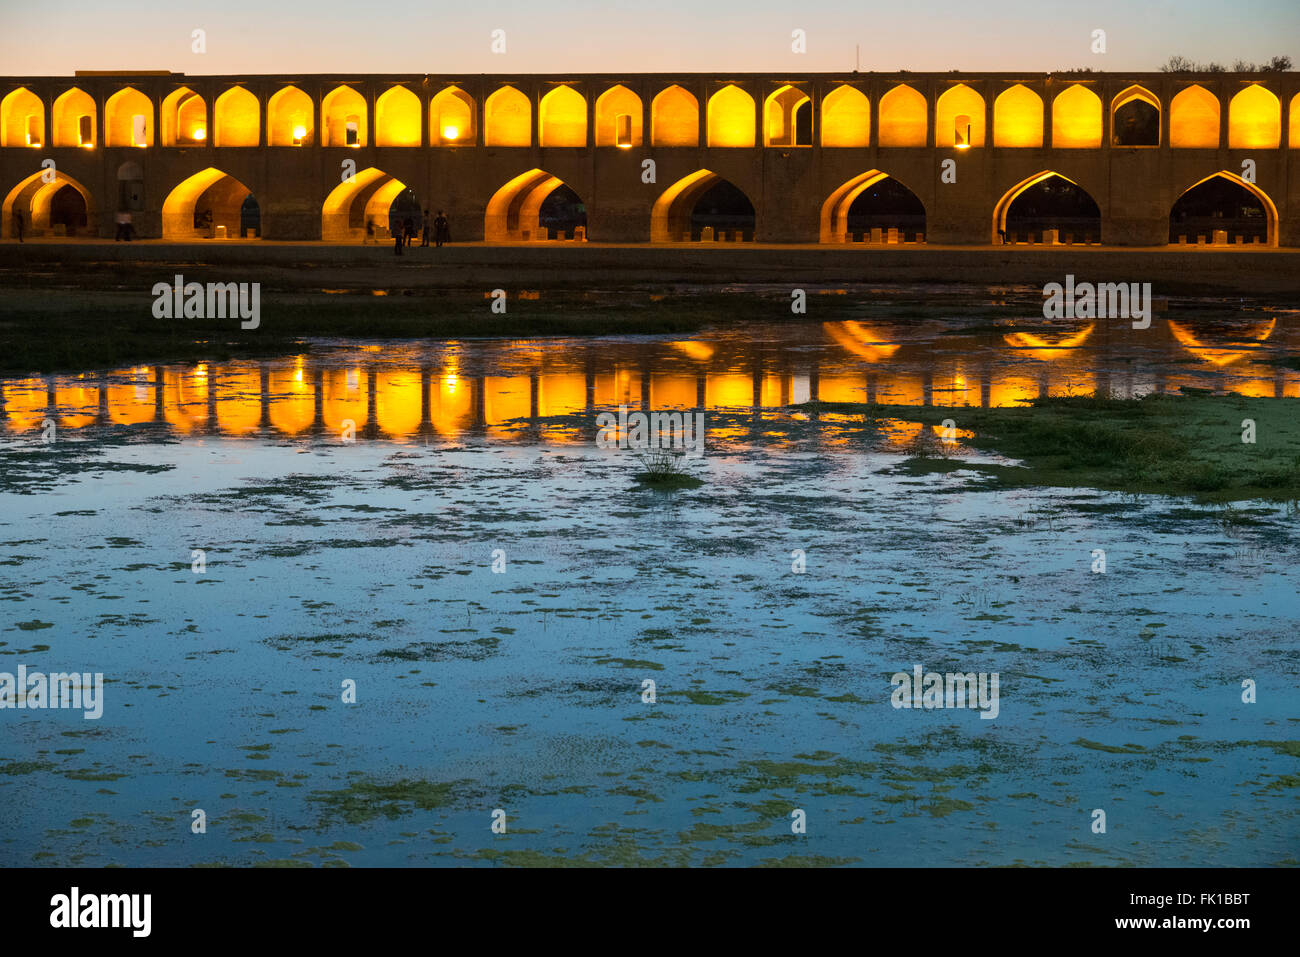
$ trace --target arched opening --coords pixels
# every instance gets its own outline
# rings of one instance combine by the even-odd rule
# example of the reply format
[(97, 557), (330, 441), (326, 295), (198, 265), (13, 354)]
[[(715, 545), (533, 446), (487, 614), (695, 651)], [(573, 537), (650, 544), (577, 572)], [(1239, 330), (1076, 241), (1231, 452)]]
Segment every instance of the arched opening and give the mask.
[(140, 91), (128, 87), (110, 96), (105, 104), (105, 146), (110, 147), (147, 147), (154, 145), (154, 131), (153, 108), (151, 101)]
[(925, 209), (918, 197), (898, 180), (879, 170), (869, 170), (848, 181), (832, 193), (822, 205), (820, 225), (820, 242), (825, 243), (858, 242), (892, 244), (908, 242), (924, 242), (926, 223)]
[(994, 101), (993, 119), (994, 125), (994, 145), (998, 147), (1017, 148), (1041, 148), (1043, 144), (1044, 120), (1043, 101), (1037, 93), (1018, 83), (1004, 91)]
[(165, 240), (185, 241), (216, 238), (235, 238), (245, 234), (246, 201), (252, 196), (250, 190), (240, 181), (218, 169), (210, 167), (189, 177), (177, 185), (165, 199), (162, 210), (162, 233)]
[(1225, 245), (1250, 244), (1277, 245), (1277, 207), (1263, 190), (1233, 173), (1221, 170), (1190, 186), (1173, 205), (1170, 215), (1170, 244)]
[(863, 148), (870, 145), (870, 103), (868, 97), (855, 87), (846, 84), (835, 88), (822, 101), (821, 146), (835, 148)]
[(786, 84), (770, 94), (765, 101), (765, 116), (764, 145), (771, 147), (812, 146), (811, 100), (801, 89)]
[(1100, 208), (1092, 197), (1074, 181), (1052, 171), (1045, 171), (1026, 179), (1007, 192), (994, 209), (992, 242), (1018, 243), (1022, 239), (1028, 244), (1096, 244), (1100, 242), (1101, 216)]
[(388, 206), (386, 223), (390, 238), (401, 232), (404, 234), (408, 232), (413, 236), (418, 235), (423, 223), (423, 209), (414, 190), (403, 186), (392, 199)]
[(700, 170), (685, 177), (665, 190), (651, 209), (651, 242), (740, 241), (753, 241), (756, 219), (753, 204), (744, 193), (719, 175), (708, 170)]
[(587, 105), (584, 97), (569, 86), (558, 86), (542, 97), (539, 107), (539, 144), (543, 147), (585, 147), (587, 135)]
[(1289, 109), (1289, 149), (1300, 149), (1300, 93), (1297, 93), (1290, 102)]
[(234, 86), (218, 96), (214, 105), (214, 146), (221, 148), (232, 147), (255, 147), (259, 145), (260, 135), (260, 105), (256, 96), (244, 87)]
[(983, 97), (973, 89), (963, 84), (958, 84), (946, 90), (937, 100), (936, 109), (935, 143), (938, 148), (958, 148), (981, 147), (985, 146), (985, 105)]
[(1159, 100), (1150, 92), (1139, 86), (1131, 86), (1116, 96), (1112, 102), (1112, 145), (1119, 147), (1158, 147), (1161, 143), (1161, 109)]
[(89, 149), (96, 145), (97, 111), (95, 101), (86, 92), (74, 87), (60, 95), (54, 102), (52, 110), (53, 145), (57, 147), (81, 147)]
[(512, 179), (496, 192), (488, 204), (485, 216), (485, 240), (489, 242), (529, 242), (548, 239), (567, 240), (586, 240), (586, 211), (579, 196), (558, 178), (543, 170), (534, 168)]
[(1074, 84), (1058, 94), (1052, 103), (1052, 148), (1100, 148), (1102, 141), (1103, 124), (1102, 115), (1102, 102), (1095, 92), (1081, 84)]
[(368, 144), (368, 119), (365, 99), (355, 90), (345, 85), (338, 87), (325, 96), (321, 103), (321, 121), (323, 132), (323, 145), (330, 147), (362, 147)]
[(732, 83), (711, 95), (707, 105), (707, 142), (709, 147), (732, 148), (751, 147), (755, 145), (756, 121), (754, 99), (745, 91)]
[(497, 90), (488, 97), (484, 106), (484, 146), (517, 147), (531, 147), (532, 137), (531, 104), (527, 96), (514, 87), (506, 86)]
[(904, 84), (893, 88), (882, 97), (879, 104), (879, 146), (884, 147), (925, 147), (927, 142), (928, 107), (924, 95)]
[(289, 85), (273, 94), (268, 102), (268, 141), (270, 146), (309, 146), (315, 141), (314, 109), (311, 98), (304, 91)]
[(465, 91), (453, 86), (442, 90), (432, 98), (430, 105), (430, 118), (431, 140), (439, 146), (474, 145), (476, 141), (475, 114), (475, 102)]
[(94, 208), (91, 194), (81, 183), (60, 171), (55, 172), (53, 182), (45, 182), (46, 171), (42, 170), (32, 174), (21, 181), (7, 194), (0, 210), (0, 234), (11, 239), (16, 236), (13, 217), (16, 212), (23, 216), (25, 236), (51, 234), (61, 236), (94, 235)]
[(643, 105), (639, 96), (629, 89), (621, 85), (616, 85), (599, 96), (596, 102), (596, 147), (630, 148), (643, 145)]
[(651, 145), (655, 147), (697, 147), (699, 140), (699, 111), (697, 98), (680, 86), (674, 85), (663, 90), (653, 98), (651, 106)]
[(117, 172), (118, 192), (117, 210), (134, 212), (144, 210), (144, 175), (142, 167), (134, 161), (128, 161), (120, 165)]
[(1281, 102), (1269, 89), (1257, 84), (1252, 84), (1235, 95), (1229, 103), (1229, 147), (1235, 149), (1276, 149), (1281, 145)]
[(208, 127), (206, 104), (202, 97), (187, 87), (181, 87), (169, 94), (161, 103), (159, 122), (162, 145), (168, 147), (187, 147), (203, 145), (207, 141)]
[[(394, 226), (408, 215), (414, 195), (403, 197), (409, 191), (406, 184), (381, 170), (372, 167), (356, 172), (350, 180), (335, 187), (322, 204), (322, 240), (337, 242), (351, 242), (380, 241), (391, 237)], [(394, 204), (402, 216), (395, 221)]]
[(1174, 148), (1218, 148), (1220, 139), (1220, 104), (1218, 98), (1201, 86), (1194, 85), (1185, 89), (1175, 96), (1171, 102), (1170, 125), (1170, 145)]
[(397, 85), (384, 92), (376, 101), (376, 145), (383, 147), (419, 147), (422, 141), (421, 116), (422, 111), (418, 96), (406, 87)]
[(44, 125), (44, 106), (40, 98), (25, 88), (20, 87), (6, 95), (0, 102), (0, 147), (40, 147), (46, 144)]

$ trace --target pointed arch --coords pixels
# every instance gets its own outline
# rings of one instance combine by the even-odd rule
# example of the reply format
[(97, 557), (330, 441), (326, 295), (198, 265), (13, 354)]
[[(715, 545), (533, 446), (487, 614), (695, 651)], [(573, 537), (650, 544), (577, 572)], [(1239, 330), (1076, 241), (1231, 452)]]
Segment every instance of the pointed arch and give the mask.
[(334, 187), (322, 205), (322, 240), (337, 242), (357, 242), (366, 238), (366, 222), (370, 219), (376, 231), (389, 228), (389, 211), (393, 203), (407, 188), (406, 184), (380, 169), (370, 167), (355, 173), (351, 180)]
[(823, 98), (821, 110), (821, 146), (833, 148), (863, 148), (870, 146), (870, 102), (867, 96), (854, 86), (842, 83)]
[(1297, 93), (1290, 102), (1288, 110), (1289, 118), (1289, 132), (1288, 141), (1290, 149), (1300, 149), (1300, 93)]
[(787, 83), (771, 93), (764, 101), (764, 145), (770, 147), (788, 147), (811, 146), (813, 142), (811, 123), (811, 99), (803, 90)]
[[(164, 239), (185, 241), (212, 237), (219, 226), (225, 226), (227, 238), (238, 238), (241, 234), (241, 213), (246, 199), (252, 195), (251, 190), (240, 181), (219, 169), (208, 167), (179, 182), (169, 193), (162, 206), (162, 233)], [(210, 213), (210, 222), (199, 224), (196, 218)]]
[(570, 86), (560, 85), (551, 90), (541, 98), (539, 106), (539, 145), (544, 148), (557, 147), (585, 147), (587, 143), (587, 104), (585, 98)]
[(1010, 188), (994, 206), (990, 242), (995, 244), (999, 242), (1000, 236), (1006, 229), (1007, 214), (1011, 206), (1018, 197), (1028, 189), (1054, 177), (1061, 179), (1070, 184), (1096, 202), (1089, 192), (1072, 179), (1052, 170), (1045, 170), (1026, 178)]
[(514, 87), (506, 85), (498, 89), (487, 98), (484, 105), (484, 146), (527, 147), (532, 145), (531, 104), (527, 96)]
[(47, 144), (45, 133), (44, 102), (35, 94), (22, 86), (8, 93), (0, 102), (0, 147), (39, 147)]
[(56, 170), (54, 182), (44, 182), (45, 170), (39, 170), (25, 178), (12, 188), (6, 196), (0, 209), (0, 236), (13, 238), (13, 212), (20, 212), (24, 217), (25, 229), (29, 234), (43, 232), (51, 227), (52, 204), (56, 195), (66, 187), (70, 187), (80, 194), (85, 208), (85, 223), (90, 235), (94, 235), (95, 209), (92, 194), (84, 185), (61, 170)]
[(653, 204), (651, 214), (651, 241), (664, 243), (673, 242), (690, 242), (693, 238), (691, 221), (697, 202), (713, 188), (727, 182), (719, 175), (707, 169), (701, 169), (682, 178), (665, 189)]
[[(152, 103), (147, 96), (132, 87), (127, 87), (111, 95), (105, 103), (105, 147), (124, 147), (128, 146), (145, 147), (153, 146), (155, 127)], [(143, 117), (143, 136), (138, 135), (141, 131), (137, 129), (136, 116)]]
[(1197, 180), (1180, 193), (1171, 207), (1171, 234), (1174, 208), (1188, 193), (1207, 182), (1220, 178), (1246, 191), (1259, 200), (1264, 211), (1266, 223), (1266, 245), (1273, 247), (1278, 246), (1278, 211), (1276, 205), (1271, 198), (1258, 184), (1246, 181), (1239, 174), (1229, 171), (1221, 170)]
[(915, 198), (922, 211), (922, 223), (919, 232), (924, 233), (924, 206), (914, 192), (889, 174), (877, 169), (870, 169), (852, 178), (833, 191), (822, 204), (820, 215), (819, 242), (827, 244), (845, 243), (849, 239), (849, 213), (854, 204), (865, 192), (887, 180), (891, 179)]
[(94, 99), (79, 88), (73, 87), (55, 99), (52, 109), (53, 146), (94, 148), (97, 143), (97, 108)]
[(272, 146), (308, 146), (315, 142), (314, 104), (310, 96), (293, 85), (282, 88), (270, 97), (267, 108), (268, 144)]
[(1043, 144), (1044, 125), (1043, 118), (1044, 112), (1042, 99), (1036, 92), (1021, 84), (1015, 84), (998, 95), (993, 104), (994, 146), (1009, 148), (1041, 148)]
[(699, 143), (699, 107), (696, 97), (679, 85), (672, 85), (659, 92), (653, 99), (651, 105), (651, 145), (655, 147), (697, 147)]
[(168, 94), (161, 103), (159, 114), (159, 131), (162, 145), (168, 147), (184, 147), (201, 145), (206, 142), (208, 134), (207, 109), (205, 100), (192, 89), (182, 86)]
[(709, 98), (707, 106), (707, 145), (712, 148), (755, 147), (756, 129), (755, 102), (749, 93), (734, 84), (728, 84), (716, 92)]
[(539, 216), (543, 203), (553, 192), (566, 184), (559, 178), (541, 169), (533, 168), (511, 179), (496, 192), (488, 203), (485, 215), (484, 237), (486, 242), (505, 242), (534, 241), (542, 239)]
[(615, 85), (600, 95), (596, 100), (595, 109), (596, 118), (595, 143), (596, 147), (613, 147), (628, 148), (641, 146), (643, 141), (643, 104), (640, 97), (625, 86)]
[(1236, 94), (1229, 103), (1229, 147), (1235, 149), (1277, 149), (1281, 142), (1281, 101), (1270, 90), (1259, 84), (1251, 84)]
[(419, 147), (422, 143), (421, 103), (418, 96), (404, 85), (393, 85), (376, 99), (375, 137), (376, 145), (383, 147)]
[(1191, 85), (1176, 95), (1171, 102), (1170, 115), (1170, 147), (1175, 148), (1218, 148), (1220, 140), (1221, 107), (1218, 98), (1207, 89), (1199, 85)]
[(214, 104), (214, 134), (213, 145), (220, 148), (233, 147), (256, 147), (260, 145), (260, 103), (255, 94), (241, 86), (233, 86), (218, 96)]
[(368, 116), (366, 102), (359, 92), (347, 85), (339, 85), (321, 100), (321, 127), (323, 131), (322, 144), (327, 147), (363, 147), (368, 145)]
[(465, 145), (475, 145), (477, 136), (475, 117), (475, 102), (469, 94), (454, 85), (437, 92), (430, 102), (430, 139), (433, 144), (442, 146)]
[(879, 127), (878, 142), (880, 147), (925, 147), (927, 143), (928, 107), (925, 96), (905, 83), (894, 87), (881, 97), (879, 104)]
[(976, 91), (967, 85), (958, 83), (947, 90), (937, 99), (936, 108), (935, 144), (938, 148), (955, 148), (984, 147), (986, 138), (985, 121), (986, 111), (984, 98)]
[(1053, 148), (1097, 148), (1101, 147), (1103, 127), (1101, 98), (1084, 84), (1073, 84), (1057, 95), (1052, 104), (1052, 139), (1051, 144)]
[(1144, 147), (1159, 147), (1162, 142), (1162, 108), (1160, 100), (1150, 91), (1136, 83), (1124, 89), (1112, 99), (1110, 108), (1112, 145), (1129, 148)]

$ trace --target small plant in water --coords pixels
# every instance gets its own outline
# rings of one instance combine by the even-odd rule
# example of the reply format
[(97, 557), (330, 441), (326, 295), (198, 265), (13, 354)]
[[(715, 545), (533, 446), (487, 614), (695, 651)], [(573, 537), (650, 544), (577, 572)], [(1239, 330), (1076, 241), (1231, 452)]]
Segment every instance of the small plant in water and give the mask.
[(696, 488), (703, 484), (702, 480), (690, 475), (686, 467), (684, 452), (670, 449), (656, 449), (636, 453), (644, 469), (635, 475), (636, 480), (643, 485), (663, 489)]

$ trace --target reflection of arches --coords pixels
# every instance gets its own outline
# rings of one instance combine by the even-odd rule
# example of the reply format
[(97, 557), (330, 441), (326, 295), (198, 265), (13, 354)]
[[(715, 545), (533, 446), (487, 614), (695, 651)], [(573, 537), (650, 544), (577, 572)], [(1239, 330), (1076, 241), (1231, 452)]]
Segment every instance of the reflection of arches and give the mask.
[(105, 104), (105, 146), (110, 147), (137, 146), (152, 146), (154, 142), (154, 124), (152, 103), (144, 94), (128, 86), (109, 97)]
[(711, 96), (707, 105), (707, 146), (713, 147), (735, 148), (740, 147), (753, 147), (755, 143), (755, 103), (750, 94), (734, 84), (729, 84)]
[(1112, 145), (1124, 147), (1155, 147), (1161, 144), (1161, 104), (1154, 94), (1139, 85), (1133, 85), (1118, 93), (1111, 102)]
[(879, 129), (878, 142), (880, 147), (925, 147), (927, 142), (928, 107), (924, 96), (910, 86), (900, 85), (888, 91), (881, 99), (879, 105)]
[(7, 195), (0, 210), (0, 235), (13, 238), (13, 212), (20, 212), (24, 218), (25, 229), (29, 234), (42, 233), (56, 225), (62, 209), (54, 202), (65, 187), (70, 187), (80, 195), (83, 209), (73, 222), (63, 221), (68, 233), (72, 234), (79, 225), (94, 224), (94, 207), (90, 192), (80, 183), (60, 170), (55, 173), (53, 182), (44, 182), (45, 170), (30, 175), (18, 183)]
[(791, 85), (783, 85), (767, 97), (764, 106), (764, 145), (777, 147), (812, 146), (811, 99), (802, 90)]
[(52, 113), (53, 146), (93, 148), (96, 143), (97, 111), (95, 102), (87, 93), (75, 87), (64, 92), (54, 101)]
[(210, 167), (189, 177), (177, 185), (167, 196), (162, 209), (162, 231), (164, 240), (189, 240), (215, 237), (218, 227), (225, 227), (225, 236), (232, 238), (239, 237), (241, 230), (241, 210), (251, 191), (241, 182), (220, 170)]
[(998, 147), (1023, 148), (1040, 148), (1043, 144), (1043, 101), (1037, 93), (1019, 83), (1003, 91), (995, 100), (993, 109), (994, 145)]
[(214, 104), (214, 147), (255, 147), (259, 145), (260, 133), (260, 104), (256, 96), (244, 87), (234, 86), (218, 96)]
[(562, 85), (553, 89), (542, 98), (539, 105), (539, 145), (543, 147), (585, 147), (587, 134), (587, 111), (585, 98), (571, 87)]
[(823, 328), (834, 341), (848, 352), (871, 363), (885, 362), (899, 350), (901, 344), (889, 340), (875, 330), (854, 319), (823, 323)]
[(1192, 356), (1217, 367), (1229, 365), (1249, 356), (1258, 355), (1258, 350), (1247, 344), (1262, 345), (1275, 331), (1277, 319), (1273, 318), (1253, 325), (1246, 330), (1234, 329), (1230, 335), (1235, 348), (1204, 341), (1208, 331), (1202, 327), (1195, 330), (1175, 320), (1166, 320), (1171, 333), (1176, 341)]
[(201, 145), (206, 140), (208, 131), (206, 104), (202, 97), (187, 87), (180, 87), (163, 99), (160, 109), (159, 124), (162, 145), (168, 147)]
[(1235, 149), (1250, 149), (1257, 148), (1276, 149), (1281, 145), (1281, 102), (1269, 89), (1257, 84), (1252, 84), (1235, 95), (1229, 103), (1229, 147)]
[(1079, 330), (1054, 337), (1030, 331), (1013, 331), (1002, 334), (1004, 342), (1014, 349), (1021, 350), (1023, 354), (1041, 361), (1053, 361), (1069, 354), (1070, 350), (1077, 349), (1089, 339), (1095, 328), (1095, 323), (1091, 322)]
[(1170, 145), (1174, 148), (1218, 148), (1220, 136), (1220, 106), (1218, 98), (1206, 89), (1197, 84), (1183, 90), (1172, 99), (1170, 111)]
[(1055, 229), (1065, 225), (1076, 225), (1074, 219), (1081, 220), (1077, 225), (1086, 230), (1085, 236), (1095, 243), (1100, 238), (1100, 209), (1091, 195), (1073, 180), (1053, 171), (1047, 170), (1026, 178), (1007, 191), (995, 206), (993, 216), (991, 242), (998, 243), (1001, 234), (1007, 232), (1007, 218), (1013, 204), (1026, 191), (1044, 184), (1051, 186), (1050, 180), (1059, 179), (1073, 189), (1066, 191), (1072, 194), (1076, 192), (1091, 202), (1091, 207), (1096, 210), (1095, 214), (1081, 201), (1080, 215), (1074, 216), (1066, 214), (1049, 214), (1044, 218), (1058, 222)]
[(377, 146), (406, 147), (417, 147), (421, 145), (421, 106), (418, 96), (403, 85), (395, 85), (385, 92), (376, 101), (376, 123), (375, 138)]
[[(860, 199), (870, 199), (869, 191), (880, 188), (889, 181), (881, 193), (882, 204), (879, 210), (880, 217), (871, 209), (857, 211), (868, 219), (864, 232), (869, 238), (875, 229), (882, 229), (882, 239), (887, 235), (887, 230), (898, 229), (900, 241), (907, 233), (923, 235), (925, 230), (925, 213), (923, 205), (915, 194), (903, 184), (886, 173), (873, 169), (852, 178), (831, 193), (822, 205), (820, 219), (819, 241), (823, 243), (843, 243), (850, 240), (850, 212)], [(915, 203), (901, 201), (909, 197)]]
[(442, 90), (432, 98), (430, 105), (430, 140), (440, 146), (460, 145), (475, 145), (477, 131), (475, 125), (475, 103), (471, 96), (457, 87), (453, 86)]
[(544, 238), (539, 219), (543, 204), (552, 193), (564, 185), (562, 180), (543, 170), (534, 168), (513, 178), (498, 190), (489, 201), (485, 216), (484, 241), (493, 242), (533, 241)]
[(868, 147), (870, 140), (870, 102), (866, 95), (855, 87), (845, 84), (831, 91), (822, 101), (822, 112), (820, 140), (823, 147)]
[[(1214, 230), (1224, 230), (1230, 242), (1234, 235), (1261, 234), (1267, 246), (1278, 246), (1278, 214), (1276, 206), (1271, 199), (1257, 184), (1246, 181), (1236, 174), (1228, 171), (1218, 171), (1194, 183), (1181, 193), (1171, 208), (1170, 217), (1170, 243), (1177, 242), (1177, 236), (1186, 235), (1191, 239), (1197, 235), (1207, 235), (1212, 244)], [(1258, 221), (1248, 216), (1225, 217), (1225, 202), (1236, 200), (1235, 207), (1238, 214), (1250, 206), (1239, 201), (1241, 189), (1258, 201), (1263, 213), (1262, 231)], [(1200, 209), (1193, 194), (1199, 187), (1209, 201), (1207, 208)], [(1224, 181), (1239, 190), (1223, 190)]]
[(692, 219), (697, 203), (710, 191), (724, 184), (729, 185), (721, 176), (705, 168), (685, 177), (668, 187), (654, 203), (651, 213), (651, 242), (690, 242), (694, 238)]
[(40, 98), (26, 88), (20, 87), (0, 100), (0, 147), (38, 147), (45, 144), (44, 117), (44, 106)]
[(389, 228), (390, 222), (389, 213), (393, 203), (406, 188), (405, 184), (381, 170), (371, 167), (357, 172), (350, 180), (335, 187), (322, 205), (322, 240), (335, 242), (358, 241), (366, 239), (366, 222), (373, 222), (376, 231)]
[(1052, 148), (1099, 148), (1102, 141), (1102, 103), (1096, 93), (1083, 84), (1075, 84), (1067, 88), (1055, 97), (1052, 106)]
[(651, 145), (657, 147), (697, 147), (699, 140), (699, 117), (698, 102), (693, 95), (680, 86), (674, 85), (666, 88), (654, 97), (651, 106)]
[(359, 92), (342, 84), (326, 95), (321, 102), (321, 122), (323, 130), (323, 145), (329, 147), (360, 147), (368, 144), (366, 102)]
[(621, 85), (617, 85), (607, 90), (597, 98), (595, 106), (596, 122), (595, 145), (599, 147), (615, 147), (628, 148), (642, 145), (643, 135), (643, 106), (640, 97), (629, 89)]
[(939, 98), (936, 105), (936, 120), (935, 143), (939, 148), (972, 147), (983, 147), (985, 143), (985, 105), (983, 97), (973, 89), (963, 84), (957, 84), (944, 92)]
[(314, 110), (311, 98), (301, 90), (293, 86), (288, 86), (273, 94), (268, 101), (268, 142), (270, 146), (292, 146), (311, 145), (314, 141)]
[(528, 98), (515, 87), (503, 86), (488, 97), (484, 105), (484, 146), (527, 147), (532, 144), (531, 104)]

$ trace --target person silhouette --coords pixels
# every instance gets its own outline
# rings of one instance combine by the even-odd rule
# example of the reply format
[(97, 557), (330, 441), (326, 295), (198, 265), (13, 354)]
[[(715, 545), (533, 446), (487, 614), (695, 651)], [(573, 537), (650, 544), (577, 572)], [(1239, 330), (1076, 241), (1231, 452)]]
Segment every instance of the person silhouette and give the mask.
[(435, 241), (436, 247), (440, 247), (445, 243), (450, 241), (449, 222), (440, 209), (434, 221), (434, 225)]

